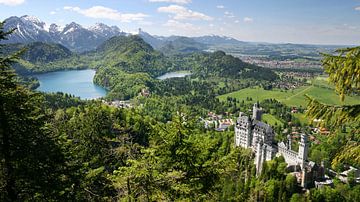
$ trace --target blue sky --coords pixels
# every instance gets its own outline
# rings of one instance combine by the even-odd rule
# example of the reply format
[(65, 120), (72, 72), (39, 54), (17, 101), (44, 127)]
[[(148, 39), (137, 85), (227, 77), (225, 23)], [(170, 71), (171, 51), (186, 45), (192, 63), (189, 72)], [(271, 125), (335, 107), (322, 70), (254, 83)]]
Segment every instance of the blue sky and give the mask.
[(54, 23), (65, 25), (74, 21), (86, 27), (98, 22), (102, 22), (111, 25), (116, 25), (124, 31), (132, 32), (140, 28), (152, 34), (168, 36), (173, 35), (195, 36), (212, 34), (229, 36), (246, 41), (285, 43), (295, 43), (360, 45), (360, 0), (105, 0), (101, 1), (93, 0), (64, 0), (60, 1), (38, 0), (0, 0), (0, 19), (4, 20), (10, 16), (21, 16), (26, 14), (36, 16), (47, 23)]

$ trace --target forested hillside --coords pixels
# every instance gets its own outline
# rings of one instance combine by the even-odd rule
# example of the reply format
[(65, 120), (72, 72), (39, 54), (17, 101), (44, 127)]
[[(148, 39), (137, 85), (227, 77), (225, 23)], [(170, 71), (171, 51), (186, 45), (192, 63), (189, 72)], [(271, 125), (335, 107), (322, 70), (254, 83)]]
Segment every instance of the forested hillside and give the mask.
[[(333, 187), (327, 187), (305, 191), (299, 186), (294, 175), (288, 172), (284, 158), (280, 157), (266, 162), (261, 175), (256, 176), (253, 153), (249, 150), (234, 146), (234, 133), (231, 127), (223, 132), (206, 129), (200, 118), (208, 116), (209, 112), (222, 113), (225, 119), (242, 110), (248, 113), (249, 105), (243, 101), (230, 98), (224, 101), (217, 99), (217, 95), (253, 85), (267, 84), (271, 81), (277, 79), (277, 75), (272, 71), (248, 64), (222, 52), (204, 53), (167, 57), (153, 49), (137, 36), (112, 38), (99, 47), (97, 52), (90, 52), (80, 56), (69, 52), (60, 46), (55, 45), (33, 44), (27, 55), (21, 52), (5, 51), (4, 46), (0, 46), (0, 140), (0, 201), (360, 201), (360, 187), (353, 179), (347, 183), (335, 182)], [(63, 68), (93, 67), (97, 72), (94, 81), (109, 89), (108, 99), (126, 99), (133, 98), (134, 108), (114, 107), (100, 100), (85, 101), (63, 93), (46, 94), (30, 90), (20, 82), (14, 68), (18, 62), (29, 70), (38, 71), (51, 71)], [(275, 114), (288, 122), (296, 121), (289, 108), (276, 101), (268, 100), (263, 103)], [(164, 72), (175, 70), (190, 70), (194, 74), (188, 77), (159, 81), (155, 77)], [(145, 88), (151, 92), (148, 96), (137, 96), (140, 91)], [(0, 40), (6, 38), (2, 23), (0, 23)], [(276, 129), (282, 139), (283, 126), (279, 124)], [(32, 66), (24, 66), (25, 57)], [(319, 146), (319, 152), (327, 151)], [(8, 49), (19, 50), (8, 45)], [(343, 138), (335, 143), (347, 140)]]

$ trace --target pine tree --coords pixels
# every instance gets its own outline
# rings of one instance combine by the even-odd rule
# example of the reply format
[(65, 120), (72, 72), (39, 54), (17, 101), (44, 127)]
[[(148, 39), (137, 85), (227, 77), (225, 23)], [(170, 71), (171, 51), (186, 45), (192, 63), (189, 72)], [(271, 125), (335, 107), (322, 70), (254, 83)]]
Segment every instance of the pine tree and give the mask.
[[(62, 183), (58, 178), (57, 171), (62, 167), (57, 164), (61, 162), (62, 156), (53, 140), (50, 137), (45, 124), (46, 117), (42, 108), (42, 96), (29, 90), (18, 83), (18, 79), (14, 71), (11, 66), (23, 51), (7, 56), (2, 55), (2, 46), (0, 46), (0, 169), (0, 201), (17, 201), (40, 200), (56, 198), (57, 186)], [(0, 22), (0, 40), (4, 40), (13, 30), (6, 32), (3, 30), (4, 22)]]

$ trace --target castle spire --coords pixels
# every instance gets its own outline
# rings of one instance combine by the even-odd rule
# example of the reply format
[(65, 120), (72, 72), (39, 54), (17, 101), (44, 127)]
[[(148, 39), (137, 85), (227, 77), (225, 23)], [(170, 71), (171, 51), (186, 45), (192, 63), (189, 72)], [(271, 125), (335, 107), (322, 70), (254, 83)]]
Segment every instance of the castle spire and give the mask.
[(287, 145), (289, 150), (292, 150), (292, 141), (290, 133), (287, 137), (288, 141), (288, 145)]
[(252, 117), (254, 121), (255, 120), (261, 121), (262, 111), (260, 107), (260, 106), (259, 102), (256, 102), (253, 106), (253, 113)]

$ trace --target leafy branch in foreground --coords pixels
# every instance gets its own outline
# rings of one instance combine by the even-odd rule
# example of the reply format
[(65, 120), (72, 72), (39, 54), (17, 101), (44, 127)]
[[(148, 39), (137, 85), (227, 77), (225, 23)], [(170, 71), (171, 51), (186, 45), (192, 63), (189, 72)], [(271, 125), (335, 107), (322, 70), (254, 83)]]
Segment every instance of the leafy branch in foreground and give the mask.
[(307, 95), (306, 94), (306, 98), (309, 100), (308, 109), (306, 113), (307, 116), (313, 119), (321, 119), (320, 124), (323, 126), (330, 126), (337, 127), (341, 126), (345, 124), (350, 124), (359, 125), (360, 117), (360, 104), (354, 105), (329, 105), (322, 103), (321, 103), (317, 100), (312, 98)]
[[(306, 115), (313, 119), (320, 119), (319, 125), (333, 128), (348, 127), (352, 129), (348, 136), (348, 142), (340, 149), (332, 163), (333, 167), (342, 163), (349, 163), (355, 165), (360, 165), (360, 147), (358, 134), (360, 134), (360, 104), (350, 105), (342, 105), (338, 106), (325, 104), (318, 101), (307, 96), (308, 101), (309, 101)], [(360, 91), (360, 47), (353, 47), (355, 48), (340, 49), (336, 51), (340, 55), (323, 54), (324, 58), (322, 61), (325, 72), (329, 74), (329, 81), (335, 85), (335, 89), (339, 94), (341, 101), (344, 101), (345, 95), (358, 94)]]
[[(335, 84), (336, 90), (340, 95), (341, 101), (344, 101), (346, 95), (356, 94), (360, 92), (360, 46), (355, 48), (340, 49), (336, 51), (340, 55), (323, 54), (324, 58), (322, 61), (325, 72), (329, 74), (329, 82)], [(345, 124), (355, 125), (359, 125), (360, 115), (360, 104), (350, 106), (346, 105), (337, 106), (333, 105), (328, 105), (320, 102), (307, 96), (308, 102), (309, 100), (308, 107), (307, 116), (312, 118), (321, 119), (322, 121), (321, 125), (325, 125), (335, 127), (339, 127)]]
[(335, 158), (332, 163), (333, 166), (336, 167), (336, 165), (340, 164), (344, 162), (349, 163), (356, 166), (360, 166), (360, 143), (358, 142), (351, 142), (343, 147), (340, 151), (341, 151)]
[(323, 54), (324, 58), (322, 61), (325, 72), (329, 74), (329, 81), (335, 84), (336, 90), (340, 95), (342, 101), (345, 99), (345, 95), (348, 95), (352, 93), (360, 91), (360, 47), (341, 49), (335, 51), (340, 54), (338, 55)]

